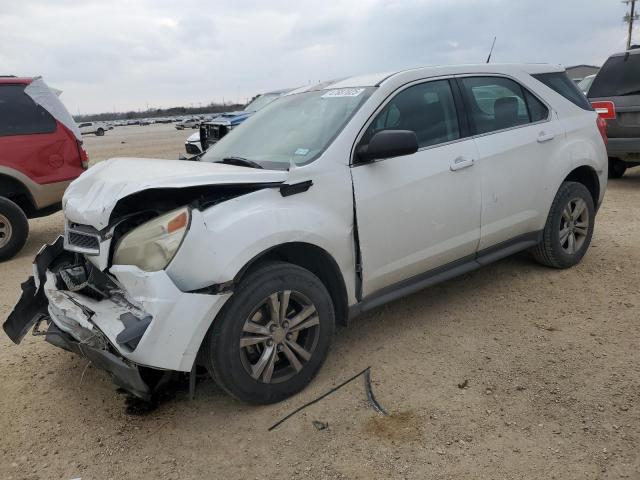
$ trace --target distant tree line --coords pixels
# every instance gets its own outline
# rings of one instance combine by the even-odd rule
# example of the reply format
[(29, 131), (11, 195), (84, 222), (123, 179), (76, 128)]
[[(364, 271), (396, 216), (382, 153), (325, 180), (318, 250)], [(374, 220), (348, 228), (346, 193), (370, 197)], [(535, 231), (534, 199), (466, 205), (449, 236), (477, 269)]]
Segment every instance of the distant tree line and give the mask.
[(92, 114), (74, 115), (75, 122), (94, 121), (128, 120), (150, 118), (190, 115), (214, 113), (219, 113), (229, 111), (242, 110), (245, 105), (235, 104), (226, 104), (212, 103), (208, 105), (200, 107), (174, 107), (162, 109), (150, 109), (143, 111), (111, 112)]

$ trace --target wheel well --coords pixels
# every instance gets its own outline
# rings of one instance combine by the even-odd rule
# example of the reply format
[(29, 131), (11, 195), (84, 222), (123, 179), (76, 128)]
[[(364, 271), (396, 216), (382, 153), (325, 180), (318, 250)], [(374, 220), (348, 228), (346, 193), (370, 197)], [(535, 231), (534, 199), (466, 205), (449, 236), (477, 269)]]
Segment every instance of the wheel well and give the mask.
[(588, 189), (592, 196), (594, 204), (597, 208), (598, 201), (600, 194), (600, 185), (598, 177), (594, 169), (587, 166), (582, 166), (573, 170), (564, 180), (564, 182), (571, 181), (577, 182), (583, 184)]
[(27, 216), (35, 210), (29, 191), (21, 182), (12, 177), (5, 175), (0, 175), (0, 196), (7, 198), (15, 203), (24, 211)]
[(337, 324), (346, 325), (348, 318), (348, 303), (346, 287), (338, 265), (330, 254), (323, 249), (311, 244), (299, 242), (291, 242), (274, 247), (253, 258), (236, 276), (234, 283), (238, 282), (248, 272), (255, 269), (265, 262), (277, 260), (297, 265), (310, 271), (320, 279), (327, 289), (332, 299), (335, 309)]

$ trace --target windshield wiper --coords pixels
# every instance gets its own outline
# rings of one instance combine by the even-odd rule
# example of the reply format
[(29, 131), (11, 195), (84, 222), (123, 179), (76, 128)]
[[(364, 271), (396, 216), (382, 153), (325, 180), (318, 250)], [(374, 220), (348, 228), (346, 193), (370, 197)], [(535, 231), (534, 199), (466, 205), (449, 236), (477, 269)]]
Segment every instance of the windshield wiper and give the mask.
[(241, 166), (250, 168), (263, 169), (264, 167), (258, 163), (254, 161), (245, 158), (233, 156), (231, 157), (227, 157), (215, 163), (221, 163), (225, 164)]

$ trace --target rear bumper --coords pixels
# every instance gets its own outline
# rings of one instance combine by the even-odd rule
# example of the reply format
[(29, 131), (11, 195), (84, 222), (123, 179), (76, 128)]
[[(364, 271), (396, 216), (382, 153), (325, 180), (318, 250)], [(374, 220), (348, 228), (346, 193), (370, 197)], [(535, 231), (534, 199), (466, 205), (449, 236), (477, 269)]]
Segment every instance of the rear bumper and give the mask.
[(62, 236), (54, 244), (43, 247), (34, 261), (34, 276), (22, 285), (22, 296), (2, 327), (16, 345), (33, 326), (45, 321), (50, 324), (47, 339), (50, 343), (88, 358), (94, 365), (107, 371), (113, 376), (115, 383), (144, 399), (149, 393), (140, 375), (139, 367), (188, 372), (192, 369), (202, 341), (211, 323), (231, 294), (214, 295), (187, 293), (179, 290), (164, 271), (144, 272), (132, 266), (113, 266), (108, 276), (87, 262), (74, 263), (75, 256), (63, 250)]
[(609, 157), (615, 157), (625, 161), (637, 163), (640, 162), (640, 138), (608, 138), (607, 151)]

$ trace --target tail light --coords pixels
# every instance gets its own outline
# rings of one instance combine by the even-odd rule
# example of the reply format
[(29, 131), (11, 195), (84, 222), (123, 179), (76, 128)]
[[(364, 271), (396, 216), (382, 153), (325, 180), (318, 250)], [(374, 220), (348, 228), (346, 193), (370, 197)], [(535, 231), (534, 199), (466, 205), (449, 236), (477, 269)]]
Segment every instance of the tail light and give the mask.
[(600, 133), (603, 139), (605, 145), (607, 145), (608, 141), (607, 130), (607, 123), (605, 119), (600, 116), (599, 115), (596, 119), (597, 126)]
[(610, 101), (597, 101), (591, 103), (598, 116), (604, 120), (611, 120), (616, 118), (616, 112), (614, 103)]
[(88, 155), (86, 151), (82, 146), (82, 142), (78, 141), (77, 140), (78, 151), (80, 156), (82, 167), (84, 170), (88, 169), (89, 164), (89, 160)]

